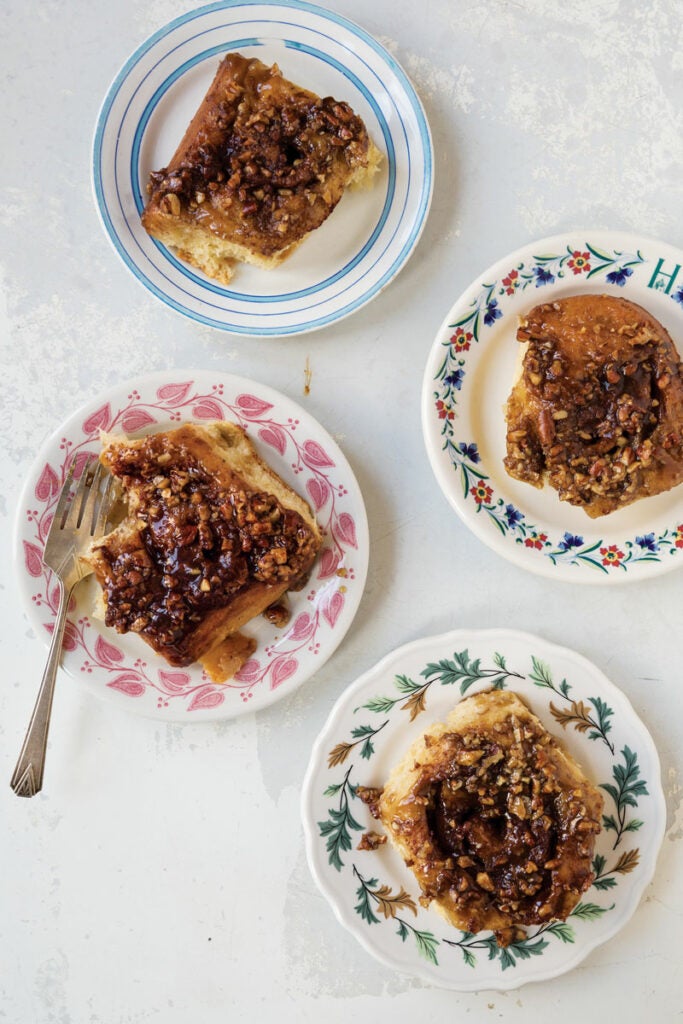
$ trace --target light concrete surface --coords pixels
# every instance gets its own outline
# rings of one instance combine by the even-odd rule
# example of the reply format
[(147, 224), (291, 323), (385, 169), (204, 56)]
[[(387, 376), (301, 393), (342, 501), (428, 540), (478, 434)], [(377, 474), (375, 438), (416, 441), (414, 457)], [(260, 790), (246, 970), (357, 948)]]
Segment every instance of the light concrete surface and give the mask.
[[(113, 383), (160, 368), (218, 369), (255, 378), (299, 400), (333, 434), (354, 467), (366, 500), (371, 534), (370, 573), (360, 613), (339, 651), (299, 692), (263, 712), (217, 725), (175, 727), (128, 715), (94, 699), (63, 673), (58, 680), (44, 793), (28, 802), (0, 785), (0, 1019), (11, 1024), (207, 1024), (229, 1020), (269, 1022), (464, 1020), (669, 1022), (683, 1014), (683, 890), (681, 569), (651, 581), (606, 589), (556, 584), (514, 568), (475, 539), (450, 510), (427, 465), (418, 415), (422, 372), (435, 332), (455, 297), (491, 262), (529, 241), (576, 227), (627, 230), (683, 247), (682, 22), (676, 0), (579, 0), (567, 3), (443, 0), (340, 0), (331, 6), (375, 35), (403, 63), (422, 97), (435, 139), (436, 183), (431, 215), (413, 258), (392, 285), (355, 316), (310, 336), (275, 341), (231, 337), (182, 319), (141, 289), (112, 250), (99, 225), (89, 187), (91, 136), (100, 102), (120, 65), (145, 37), (190, 6), (181, 0), (7, 2), (0, 12), (4, 81), (2, 111), (2, 426), (0, 513), (5, 570), (0, 588), (3, 682), (0, 692), (0, 779), (10, 780), (47, 652), (28, 625), (13, 582), (12, 532), (18, 494), (40, 444), (73, 409)], [(306, 869), (298, 807), (300, 786), (314, 738), (343, 688), (399, 643), (452, 628), (501, 625), (537, 633), (590, 657), (628, 696), (658, 744), (668, 808), (667, 830), (654, 879), (629, 925), (570, 974), (514, 992), (459, 994), (430, 987), (380, 966), (339, 926)], [(311, 393), (303, 396), (306, 360), (312, 369)]]

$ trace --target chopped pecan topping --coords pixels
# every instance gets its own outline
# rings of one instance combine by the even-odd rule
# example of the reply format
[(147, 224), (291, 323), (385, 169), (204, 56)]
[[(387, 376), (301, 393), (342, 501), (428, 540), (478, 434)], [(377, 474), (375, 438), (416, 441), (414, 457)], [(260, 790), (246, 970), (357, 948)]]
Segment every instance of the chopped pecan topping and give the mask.
[(604, 798), (515, 693), (492, 689), (463, 699), (443, 723), (434, 723), (423, 737), (415, 741), (389, 776), (379, 798), (379, 814), (391, 842), (414, 872), (424, 907), (434, 902), (452, 924), (473, 933), (487, 929), (496, 932), (501, 945), (514, 941), (520, 927), (566, 918), (593, 880), (592, 861), (595, 837), (599, 831)]
[(356, 796), (364, 802), (368, 807), (372, 816), (376, 819), (380, 818), (379, 802), (382, 795), (382, 788), (366, 787), (358, 785), (355, 791)]
[(362, 121), (346, 103), (329, 97), (321, 98), (284, 80), (277, 67), (267, 68), (256, 60), (249, 61), (238, 54), (227, 54), (205, 102), (206, 114), (201, 128), (180, 159), (150, 175), (148, 189), (172, 214), (180, 213), (181, 201), (185, 212), (203, 221), (228, 214), (245, 222), (245, 233), (270, 237), (278, 250), (288, 244), (302, 224), (306, 232), (323, 221), (341, 196), (342, 189), (328, 187), (328, 180), (340, 161), (348, 168), (367, 165), (368, 136)]
[[(505, 750), (489, 735), (449, 734), (444, 740), (447, 751), (442, 772), (427, 776), (413, 797), (425, 802), (432, 854), (422, 854), (426, 861), (442, 866), (422, 890), (430, 900), (455, 887), (470, 900), (493, 901), (497, 909), (523, 924), (537, 922), (546, 916), (561, 916), (566, 893), (560, 873), (554, 867), (554, 856), (560, 847), (565, 861), (575, 858), (586, 834), (596, 834), (601, 826), (588, 815), (580, 793), (568, 792), (559, 779), (544, 738), (512, 717), (504, 728), (516, 738)], [(590, 870), (587, 864), (584, 883), (590, 880)]]
[(280, 629), (284, 628), (290, 620), (290, 610), (284, 603), (279, 602), (270, 606), (263, 612), (263, 616), (277, 628)]
[(374, 851), (386, 843), (388, 837), (384, 834), (380, 834), (374, 831), (368, 831), (362, 835), (357, 847), (358, 851)]
[(131, 630), (142, 634), (174, 664), (187, 664), (186, 639), (210, 610), (223, 607), (253, 580), (268, 584), (294, 582), (308, 570), (313, 543), (311, 531), (297, 512), (284, 508), (273, 494), (226, 487), (181, 446), (170, 447), (166, 434), (155, 434), (136, 446), (118, 446), (108, 459), (109, 468), (134, 495), (138, 530), (130, 535), (126, 544), (109, 550), (105, 544), (100, 550), (108, 571), (103, 582), (106, 601), (106, 623), (121, 632)]
[(557, 490), (561, 499), (584, 507), (590, 516), (604, 515), (646, 494), (659, 493), (683, 479), (683, 375), (676, 351), (664, 328), (645, 311), (626, 300), (586, 294), (533, 308), (518, 330), (518, 340), (528, 343), (521, 380), (509, 398), (506, 469), (512, 476), (539, 487), (545, 480)]

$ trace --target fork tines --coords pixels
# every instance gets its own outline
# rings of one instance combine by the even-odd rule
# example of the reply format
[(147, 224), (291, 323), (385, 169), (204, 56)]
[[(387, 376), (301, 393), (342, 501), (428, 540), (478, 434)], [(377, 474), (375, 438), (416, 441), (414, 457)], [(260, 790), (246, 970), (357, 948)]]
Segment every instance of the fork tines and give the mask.
[(82, 467), (80, 475), (74, 487), (76, 462), (71, 460), (53, 518), (55, 530), (76, 529), (83, 527), (91, 535), (104, 530), (109, 510), (113, 477), (106, 472), (96, 456), (92, 456)]

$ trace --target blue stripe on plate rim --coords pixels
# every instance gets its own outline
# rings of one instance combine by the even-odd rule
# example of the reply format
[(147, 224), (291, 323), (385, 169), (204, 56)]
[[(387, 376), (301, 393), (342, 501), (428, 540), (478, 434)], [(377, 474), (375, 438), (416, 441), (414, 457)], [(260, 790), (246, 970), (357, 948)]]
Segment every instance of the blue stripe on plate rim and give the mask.
[[(404, 71), (389, 53), (363, 29), (334, 12), (325, 10), (303, 0), (219, 0), (175, 19), (160, 29), (139, 46), (120, 70), (104, 100), (97, 120), (93, 144), (93, 185), (98, 213), (106, 233), (119, 256), (136, 278), (163, 303), (198, 323), (244, 335), (277, 336), (305, 333), (341, 319), (368, 302), (395, 276), (416, 244), (423, 228), (433, 189), (433, 160), (431, 134), (420, 100)], [(368, 291), (345, 307), (311, 321), (275, 328), (228, 323), (196, 312), (170, 297), (141, 272), (121, 244), (112, 223), (104, 198), (100, 168), (103, 139), (111, 109), (123, 84), (133, 68), (156, 43), (184, 24), (214, 12), (238, 7), (273, 6), (304, 11), (336, 23), (366, 43), (385, 63), (397, 77), (413, 110), (422, 143), (424, 177), (418, 210), (410, 236), (390, 268)]]
[[(360, 252), (343, 268), (331, 277), (308, 289), (274, 296), (253, 296), (217, 286), (200, 278), (178, 260), (161, 244), (153, 240), (156, 247), (181, 275), (205, 289), (219, 295), (255, 303), (291, 300), (313, 294), (347, 275), (364, 257), (378, 236), (388, 216), (395, 191), (395, 153), (389, 128), (376, 102), (363, 83), (339, 62), (318, 50), (296, 41), (286, 40), (285, 45), (308, 53), (332, 65), (349, 79), (365, 97), (377, 117), (382, 129), (389, 156), (390, 177), (384, 209), (371, 237)], [(141, 139), (152, 112), (161, 97), (182, 73), (210, 55), (241, 45), (263, 45), (256, 39), (230, 40), (230, 42), (207, 50), (184, 63), (156, 91), (143, 112), (135, 133), (130, 167), (131, 189), (139, 214), (143, 206), (137, 169)], [(365, 273), (369, 272), (383, 256), (400, 229), (406, 208), (412, 173), (405, 124), (391, 96), (403, 133), (408, 155), (408, 172), (406, 194), (397, 226), (381, 252)], [(156, 273), (167, 280), (178, 291), (184, 292), (193, 300), (196, 296), (182, 288), (156, 265)], [(330, 297), (292, 311), (299, 314), (332, 301)], [(244, 312), (221, 305), (213, 307), (225, 312), (244, 314)], [(132, 232), (131, 239), (144, 258), (149, 259)], [(357, 279), (331, 297), (336, 298), (357, 284)], [(363, 59), (358, 57), (370, 73), (379, 80), (379, 76)], [(190, 38), (195, 40), (200, 34), (213, 33), (221, 26), (215, 26)], [(268, 313), (260, 311), (259, 316), (282, 316), (282, 312)], [(117, 196), (121, 213), (125, 220), (117, 181)], [(323, 33), (315, 32), (320, 36), (338, 44), (337, 40)], [(140, 86), (140, 82), (126, 107), (123, 118)], [(292, 27), (300, 27), (291, 23), (277, 22)], [(157, 60), (155, 67), (166, 57), (168, 53)], [(258, 24), (255, 19), (250, 19), (248, 25)], [(242, 22), (229, 25), (233, 29)]]
[[(335, 313), (331, 315), (331, 317), (325, 319), (334, 319), (342, 315), (344, 311), (336, 311)], [(361, 301), (367, 301), (367, 299), (365, 296), (361, 296), (361, 299), (356, 301), (356, 303), (351, 305), (349, 308), (349, 310), (359, 303)], [(305, 47), (305, 45), (301, 45), (302, 50), (303, 49), (307, 49), (317, 55), (320, 51), (314, 51), (309, 48)], [(360, 82), (358, 82), (358, 86), (360, 87), (363, 92), (365, 92), (364, 88)], [(171, 304), (175, 305), (182, 313), (183, 309), (181, 306), (178, 306), (174, 303)], [(168, 296), (159, 296), (162, 297), (164, 301), (168, 302)], [(221, 326), (225, 327), (229, 326), (221, 322), (222, 323), (217, 324), (217, 326)], [(284, 333), (282, 328), (279, 328), (277, 333), (281, 334)], [(263, 329), (253, 332), (256, 333), (264, 333), (264, 329)], [(295, 326), (294, 329), (299, 331), (303, 329), (300, 327)], [(327, 59), (324, 54), (320, 54), (321, 58), (326, 60)], [(372, 291), (368, 293), (368, 297), (370, 297), (374, 292), (374, 288), (373, 291)], [(382, 283), (383, 285), (385, 279), (383, 279), (379, 284), (378, 286), (382, 286)], [(404, 204), (404, 208), (401, 212), (402, 217), (405, 209), (405, 202)], [(272, 314), (273, 315), (277, 315), (281, 316), (282, 315), (281, 311), (280, 313)], [(405, 136), (405, 128), (403, 125), (402, 120), (401, 122), (403, 127), (404, 134)], [(240, 297), (238, 294), (232, 293), (235, 294), (235, 297)], [(340, 67), (340, 71), (341, 69), (344, 74), (344, 69)], [(177, 284), (174, 283), (174, 287), (178, 288), (177, 287)], [(301, 310), (297, 310), (293, 312), (301, 312)], [(210, 31), (215, 31), (215, 26), (212, 30)], [(317, 33), (319, 34), (324, 36), (324, 34), (322, 33)], [(428, 151), (425, 155), (430, 155)], [(222, 310), (225, 311), (224, 307), (221, 307)], [(300, 45), (295, 43), (294, 46)], [(233, 4), (229, 6), (237, 6)], [(225, 5), (217, 5), (221, 7)], [(293, 293), (293, 295), (299, 294), (297, 293)], [(234, 43), (230, 44), (233, 45), (237, 45)], [(158, 271), (159, 273), (158, 268), (154, 268)], [(308, 308), (314, 308), (312, 307), (305, 307)], [(398, 115), (400, 121), (400, 115)], [(382, 253), (379, 258), (377, 259), (381, 258)], [(272, 298), (271, 301), (275, 301)], [(288, 5), (282, 5), (285, 6), (290, 6)], [(335, 63), (331, 61), (330, 63)], [(366, 62), (366, 67), (368, 66)], [(386, 131), (385, 133), (385, 138), (386, 136)], [(328, 300), (330, 299), (326, 300), (324, 301), (330, 301)], [(424, 196), (423, 194), (423, 198), (424, 200)], [(204, 319), (206, 318), (202, 318), (200, 319)], [(202, 283), (203, 285), (203, 282), (199, 282)], [(234, 26), (235, 25), (231, 26), (234, 27)], [(246, 39), (245, 42), (247, 42)], [(253, 298), (252, 301), (254, 301)], [(288, 314), (291, 315), (291, 314), (292, 313)], [(322, 319), (321, 322), (323, 322)], [(368, 69), (371, 70), (373, 69)], [(424, 187), (423, 190), (424, 192)], [(404, 249), (405, 251), (405, 246)], [(341, 276), (343, 275), (338, 275)], [(386, 274), (385, 277), (386, 279)], [(337, 293), (340, 294), (342, 293)], [(274, 297), (277, 298), (279, 297)], [(232, 312), (234, 311), (229, 311)], [(260, 314), (263, 315), (265, 314)]]
[[(306, 289), (288, 293), (258, 296), (238, 292), (215, 284), (195, 274), (188, 265), (182, 263), (165, 246), (152, 238), (153, 243), (180, 274), (204, 289), (229, 298), (256, 303), (278, 302), (308, 297), (337, 282), (357, 266), (374, 244), (388, 218), (395, 191), (395, 150), (387, 122), (376, 100), (362, 81), (335, 59), (315, 48), (292, 40), (283, 40), (286, 47), (304, 52), (332, 66), (350, 80), (367, 101), (378, 119), (388, 152), (389, 178), (384, 206), (377, 223), (365, 245), (344, 267), (328, 278)], [(173, 71), (154, 93), (143, 111), (135, 131), (130, 161), (130, 185), (138, 214), (142, 213), (144, 206), (139, 176), (139, 154), (143, 136), (150, 118), (161, 99), (179, 77), (204, 60), (233, 48), (264, 45), (257, 39), (231, 40), (210, 48), (194, 56)], [(408, 150), (408, 181), (405, 198), (398, 224), (383, 250), (369, 269), (383, 256), (399, 229), (405, 212), (411, 177), (410, 155)], [(303, 312), (316, 306), (298, 307), (296, 312)], [(146, 79), (142, 79), (134, 93), (139, 90)], [(121, 208), (120, 194), (117, 181), (117, 196)], [(405, 137), (405, 126), (397, 111)], [(366, 63), (362, 61), (371, 73), (378, 77)], [(335, 298), (347, 289), (335, 293)], [(134, 99), (132, 95), (126, 111)]]

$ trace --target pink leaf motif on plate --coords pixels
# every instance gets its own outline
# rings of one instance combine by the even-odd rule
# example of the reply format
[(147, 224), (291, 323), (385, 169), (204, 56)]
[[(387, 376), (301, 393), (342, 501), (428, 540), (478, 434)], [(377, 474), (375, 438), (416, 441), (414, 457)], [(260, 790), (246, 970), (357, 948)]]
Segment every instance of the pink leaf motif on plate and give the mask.
[(220, 420), (224, 419), (224, 414), (223, 409), (219, 403), (210, 398), (205, 398), (193, 405), (192, 412), (195, 417), (199, 419), (210, 420)]
[(208, 709), (216, 707), (224, 702), (224, 693), (213, 686), (205, 686), (195, 692), (189, 705), (187, 710), (190, 711), (201, 709)]
[[(71, 652), (77, 649), (79, 642), (79, 638), (77, 630), (71, 622), (67, 621), (66, 623), (62, 645), (63, 650)], [(53, 623), (50, 631), (52, 632), (54, 627)]]
[(89, 462), (91, 460), (94, 452), (80, 451), (75, 454), (72, 461), (74, 468), (74, 479), (80, 479), (85, 467)]
[(24, 540), (23, 542), (25, 566), (28, 573), (33, 577), (39, 577), (42, 573), (42, 552), (36, 545)]
[(192, 679), (189, 674), (182, 672), (171, 672), (159, 669), (158, 676), (163, 689), (168, 692), (174, 694), (181, 694), (185, 692)]
[(40, 502), (46, 502), (59, 491), (59, 480), (57, 475), (50, 465), (46, 463), (35, 486), (35, 493), (36, 499)]
[(145, 686), (135, 673), (122, 673), (106, 684), (109, 687), (132, 697), (140, 697), (145, 691)]
[(318, 578), (323, 579), (330, 577), (336, 572), (339, 562), (339, 557), (336, 552), (329, 548), (325, 548), (321, 553)]
[(123, 661), (123, 654), (117, 647), (105, 640), (102, 636), (98, 636), (95, 645), (95, 654), (100, 664), (108, 668), (114, 668), (118, 662)]
[(76, 650), (80, 643), (81, 639), (76, 628), (73, 623), (67, 623), (67, 626), (65, 630), (65, 637), (61, 642), (61, 646), (66, 650)]
[(109, 403), (106, 403), (90, 415), (83, 423), (83, 431), (86, 435), (90, 435), (102, 430), (107, 430), (111, 423), (112, 416)]
[(122, 424), (125, 432), (132, 433), (156, 422), (153, 416), (144, 410), (140, 409), (131, 409), (122, 416)]
[(253, 683), (259, 678), (261, 670), (259, 661), (255, 659), (249, 659), (234, 676), (235, 679), (241, 682)]
[(61, 591), (61, 587), (59, 583), (56, 583), (51, 592), (50, 599), (50, 607), (56, 611), (58, 607), (60, 599)]
[(285, 434), (278, 426), (273, 425), (263, 428), (258, 431), (258, 435), (263, 441), (276, 449), (281, 455), (285, 454), (287, 443), (287, 439)]
[(335, 465), (320, 444), (312, 440), (307, 440), (302, 447), (307, 463), (311, 466), (318, 468), (332, 467)]
[(298, 661), (294, 658), (290, 656), (281, 658), (272, 664), (271, 684), (271, 689), (275, 689), (279, 686), (295, 672), (298, 667)]
[(297, 616), (291, 628), (287, 634), (288, 639), (296, 641), (304, 640), (310, 636), (315, 627), (315, 621), (306, 611)]
[(171, 383), (161, 386), (157, 391), (157, 397), (163, 402), (169, 405), (176, 405), (180, 404), (185, 400), (193, 384), (193, 381), (178, 383)]
[(344, 512), (339, 515), (337, 522), (337, 531), (342, 542), (347, 545), (357, 548), (357, 542), (355, 524), (354, 518), (348, 512)]
[(262, 400), (253, 395), (245, 394), (240, 394), (236, 399), (236, 404), (245, 417), (250, 418), (255, 418), (263, 415), (273, 408), (272, 404)]
[(344, 596), (338, 589), (330, 595), (329, 599), (324, 601), (322, 605), (322, 615), (333, 629), (344, 606)]
[(49, 532), (53, 519), (53, 514), (49, 513), (41, 519), (38, 525), (38, 535), (41, 540), (45, 541)]
[(320, 510), (328, 500), (330, 491), (327, 482), (322, 478), (310, 478), (306, 484), (306, 490), (312, 502), (316, 512)]

